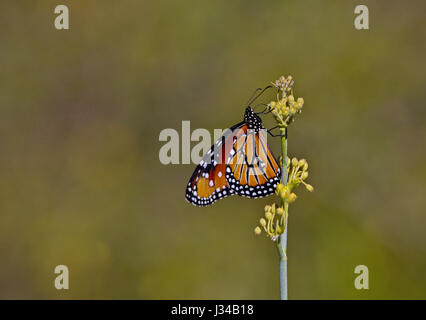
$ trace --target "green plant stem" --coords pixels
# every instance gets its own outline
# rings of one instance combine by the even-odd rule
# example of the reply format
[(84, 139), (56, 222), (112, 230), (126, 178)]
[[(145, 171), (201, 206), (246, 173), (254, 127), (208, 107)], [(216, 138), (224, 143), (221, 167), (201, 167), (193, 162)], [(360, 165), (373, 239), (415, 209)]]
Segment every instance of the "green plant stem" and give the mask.
[[(288, 219), (288, 202), (283, 203), (284, 210), (284, 214), (282, 219), (284, 231), (277, 242), (277, 244), (280, 262), (279, 261), (280, 271), (280, 296), (281, 300), (288, 300), (288, 293), (287, 270), (287, 241)], [(288, 165), (287, 160), (287, 128), (280, 128), (281, 139), (282, 157), (282, 183), (284, 186), (287, 185), (287, 169)]]

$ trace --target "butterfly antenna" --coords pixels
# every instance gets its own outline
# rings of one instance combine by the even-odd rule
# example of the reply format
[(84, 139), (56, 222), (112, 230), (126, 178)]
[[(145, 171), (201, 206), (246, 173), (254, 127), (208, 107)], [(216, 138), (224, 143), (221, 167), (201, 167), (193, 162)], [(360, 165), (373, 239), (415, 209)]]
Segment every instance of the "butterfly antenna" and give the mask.
[(253, 96), (250, 101), (249, 99), (249, 104), (247, 105), (250, 105), (252, 103), (264, 93), (267, 89), (272, 88), (272, 85), (268, 85), (270, 86), (265, 87), (263, 90), (259, 88), (257, 89), (256, 90), (253, 95), (259, 90), (260, 90), (262, 91), (253, 98)]
[(246, 106), (248, 106), (254, 101), (253, 98), (256, 94), (258, 91), (262, 90), (262, 88), (257, 88), (252, 94), (246, 104)]

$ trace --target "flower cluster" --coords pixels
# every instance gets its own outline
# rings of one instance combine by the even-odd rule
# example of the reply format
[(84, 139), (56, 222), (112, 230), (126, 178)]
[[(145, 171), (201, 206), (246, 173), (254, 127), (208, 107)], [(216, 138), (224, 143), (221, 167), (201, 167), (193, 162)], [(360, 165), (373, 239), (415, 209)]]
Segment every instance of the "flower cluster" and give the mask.
[(293, 191), (298, 185), (303, 184), (309, 192), (313, 192), (313, 187), (305, 182), (308, 177), (308, 162), (304, 159), (299, 160), (295, 157), (291, 159), (287, 158), (288, 168), (287, 175), (288, 173), (288, 185), (278, 184), (275, 191), (282, 201), (282, 207), (275, 204), (265, 206), (265, 218), (260, 218), (260, 226), (255, 227), (255, 233), (259, 235), (262, 231), (262, 228), (273, 241), (276, 241), (280, 235), (284, 232), (287, 217), (286, 212), (288, 204), (292, 203), (297, 199), (297, 195)]
[[(298, 159), (294, 157), (291, 161), (291, 165), (288, 166), (288, 183), (287, 187), (290, 191), (302, 183), (306, 188), (307, 190), (311, 192), (313, 191), (313, 187), (305, 182), (305, 179), (307, 179), (309, 174), (307, 168), (308, 170), (308, 164), (306, 160), (304, 159), (298, 160)], [(277, 189), (278, 190), (279, 189), (279, 185), (278, 184)]]
[(277, 207), (275, 203), (271, 205), (266, 205), (264, 209), (265, 211), (265, 218), (259, 219), (260, 225), (255, 228), (255, 232), (257, 235), (261, 234), (263, 228), (267, 235), (274, 241), (278, 240), (279, 235), (283, 233), (284, 230), (283, 227), (285, 224), (284, 218), (285, 219), (287, 218), (284, 216), (285, 210), (281, 207)]
[(278, 89), (277, 96), (277, 101), (273, 101), (268, 104), (269, 109), (274, 116), (279, 126), (283, 127), (287, 127), (294, 119), (295, 113), (301, 113), (304, 102), (303, 98), (294, 99), (292, 87), (294, 82), (291, 76), (287, 77), (281, 77), (272, 84)]
[(282, 92), (286, 92), (286, 93), (290, 91), (294, 83), (292, 76), (288, 76), (287, 78), (283, 76), (280, 77), (280, 78), (272, 83), (278, 90)]

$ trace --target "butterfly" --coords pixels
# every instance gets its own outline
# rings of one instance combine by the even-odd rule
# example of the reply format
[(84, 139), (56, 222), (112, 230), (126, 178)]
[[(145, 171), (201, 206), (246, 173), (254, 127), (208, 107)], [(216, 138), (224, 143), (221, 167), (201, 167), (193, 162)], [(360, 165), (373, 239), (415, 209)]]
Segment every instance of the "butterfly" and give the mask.
[(280, 168), (266, 142), (267, 131), (263, 126), (261, 118), (253, 110), (250, 106), (250, 99), (245, 110), (243, 121), (234, 125), (224, 133), (202, 158), (188, 182), (185, 195), (187, 201), (197, 206), (208, 206), (220, 199), (234, 194), (250, 198), (259, 198), (268, 196), (274, 193), (281, 176)]

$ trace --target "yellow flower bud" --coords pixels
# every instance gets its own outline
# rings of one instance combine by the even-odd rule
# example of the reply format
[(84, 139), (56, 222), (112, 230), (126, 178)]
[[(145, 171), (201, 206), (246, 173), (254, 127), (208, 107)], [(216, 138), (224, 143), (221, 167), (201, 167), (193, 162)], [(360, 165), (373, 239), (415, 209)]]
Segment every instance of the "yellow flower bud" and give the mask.
[(290, 109), (290, 113), (293, 114), (294, 114), (298, 111), (297, 110), (295, 107), (291, 107)]
[(283, 199), (286, 199), (289, 195), (289, 190), (286, 186), (280, 193), (280, 197)]
[(312, 185), (308, 184), (306, 184), (306, 189), (310, 192), (312, 192), (314, 189)]
[(265, 225), (266, 227), (266, 220), (263, 218), (261, 218), (260, 221), (260, 225), (264, 227)]
[(303, 169), (305, 172), (308, 168), (308, 164), (306, 161), (303, 167)]
[(265, 218), (266, 216), (267, 220), (271, 220), (272, 218), (272, 213), (269, 211), (265, 213)]
[(301, 179), (304, 180), (308, 177), (308, 172), (306, 171), (304, 171), (301, 176)]
[(256, 227), (254, 231), (256, 235), (260, 235), (261, 234), (261, 230), (260, 227)]
[(288, 101), (291, 106), (294, 102), (294, 97), (295, 96), (291, 95), (288, 97)]
[(301, 97), (297, 99), (297, 104), (301, 107), (302, 107), (304, 103), (304, 99)]
[(306, 160), (304, 159), (300, 159), (302, 160), (299, 160), (298, 164), (301, 168), (302, 167), (306, 164), (307, 164)]
[(285, 187), (283, 184), (279, 183), (276, 188), (277, 193), (278, 192), (282, 191)]
[(264, 208), (265, 213), (271, 211), (271, 206), (270, 205), (266, 205)]
[(298, 159), (294, 157), (293, 159), (292, 157), (292, 166), (297, 166), (298, 164)]
[(276, 106), (276, 102), (275, 101), (271, 101), (270, 104), (269, 103), (271, 109), (274, 109)]
[(280, 208), (277, 208), (277, 215), (281, 215), (280, 216), (284, 214), (284, 209), (282, 207), (278, 207)]
[(282, 229), (278, 224), (276, 227), (276, 231), (278, 234), (282, 234)]
[(290, 203), (294, 202), (297, 198), (297, 195), (295, 193), (291, 193), (288, 197), (288, 202)]

